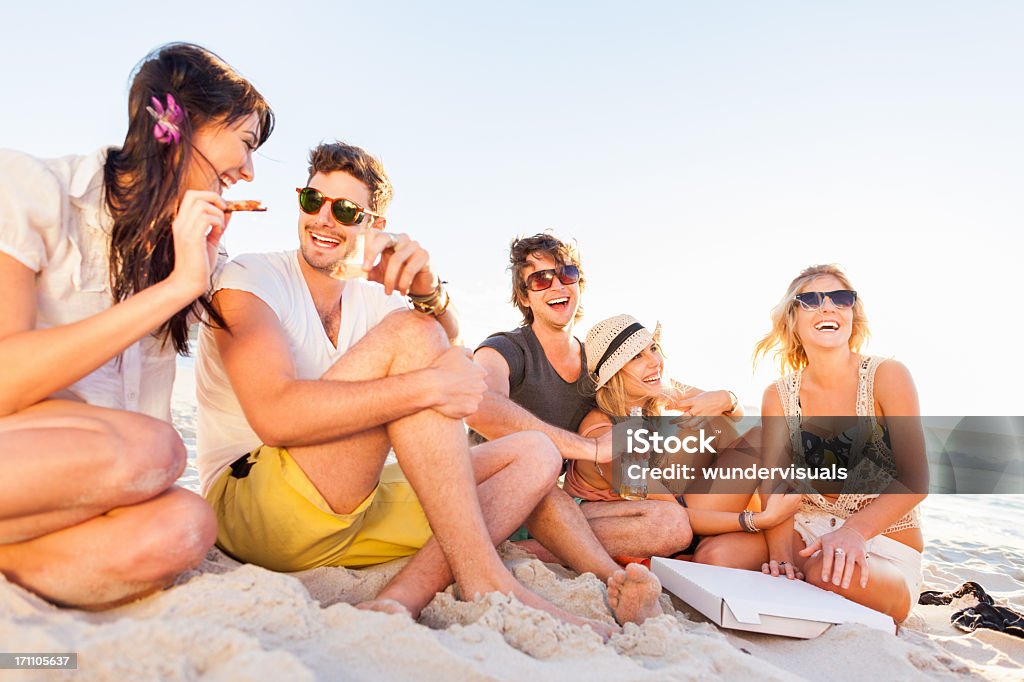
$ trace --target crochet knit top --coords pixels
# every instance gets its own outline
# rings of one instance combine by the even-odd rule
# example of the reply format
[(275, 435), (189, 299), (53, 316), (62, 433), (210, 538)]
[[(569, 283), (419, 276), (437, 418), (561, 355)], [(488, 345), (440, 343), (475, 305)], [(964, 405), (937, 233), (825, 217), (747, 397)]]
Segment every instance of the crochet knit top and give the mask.
[[(856, 412), (859, 424), (850, 439), (849, 480), (856, 481), (859, 488), (869, 487), (879, 490), (884, 489), (899, 473), (889, 440), (888, 430), (877, 423), (874, 411), (874, 378), (877, 367), (885, 359), (867, 355), (859, 365), (856, 405)], [(799, 399), (802, 369), (777, 379), (776, 384), (787, 421), (796, 466), (808, 466), (804, 445), (805, 439), (801, 423), (802, 413)], [(831, 500), (818, 493), (804, 494), (800, 510), (809, 513), (826, 513), (845, 519), (868, 506), (879, 495), (843, 493)], [(907, 529), (921, 527), (919, 507), (915, 508), (884, 530), (883, 535)]]

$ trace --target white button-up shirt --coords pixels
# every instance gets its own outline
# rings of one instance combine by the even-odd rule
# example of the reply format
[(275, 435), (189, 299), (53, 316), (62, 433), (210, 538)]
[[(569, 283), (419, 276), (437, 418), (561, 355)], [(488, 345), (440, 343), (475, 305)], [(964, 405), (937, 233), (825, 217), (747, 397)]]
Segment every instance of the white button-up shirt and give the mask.
[[(41, 329), (69, 324), (102, 312), (113, 305), (108, 266), (108, 253), (112, 220), (103, 200), (103, 167), (107, 152), (106, 148), (88, 156), (70, 156), (57, 159), (38, 159), (19, 152), (0, 150), (0, 250), (36, 272), (37, 308), (36, 327)], [(170, 422), (170, 400), (175, 371), (175, 353), (171, 341), (149, 335), (134, 343), (121, 354), (52, 397), (78, 400), (99, 406), (136, 411)]]

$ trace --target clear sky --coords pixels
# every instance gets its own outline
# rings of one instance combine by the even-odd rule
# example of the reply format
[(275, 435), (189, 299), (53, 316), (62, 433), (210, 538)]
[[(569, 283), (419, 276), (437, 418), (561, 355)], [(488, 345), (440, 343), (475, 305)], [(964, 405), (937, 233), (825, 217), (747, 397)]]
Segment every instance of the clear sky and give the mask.
[(701, 388), (729, 387), (754, 404), (776, 371), (767, 362), (752, 374), (750, 350), (767, 328), (769, 310), (802, 267), (817, 262), (841, 262), (865, 302), (874, 333), (869, 352), (897, 357), (911, 368), (928, 414), (1024, 414), (1022, 231), (1024, 164), (1024, 4), (1013, 2), (668, 2), (662, 3), (452, 2), (222, 3), (179, 1), (145, 6), (101, 1), (7, 4), (0, 22), (0, 144), (44, 156), (84, 153), (124, 139), (128, 75), (139, 58), (164, 41), (191, 40), (212, 48), (254, 82), (276, 108), (278, 129), (256, 158), (256, 183), (233, 189), (234, 198), (261, 198), (271, 211), (234, 220), (226, 242), (231, 253), (294, 248), (296, 219), (294, 187), (305, 183), (305, 151), (320, 140), (341, 138), (381, 156), (397, 189), (388, 226), (411, 234), (428, 248), (463, 314), (467, 343), (517, 323), (505, 267), (510, 238), (548, 228), (579, 241), (590, 281), (579, 335), (603, 317), (627, 311), (649, 324), (662, 320), (672, 374)]

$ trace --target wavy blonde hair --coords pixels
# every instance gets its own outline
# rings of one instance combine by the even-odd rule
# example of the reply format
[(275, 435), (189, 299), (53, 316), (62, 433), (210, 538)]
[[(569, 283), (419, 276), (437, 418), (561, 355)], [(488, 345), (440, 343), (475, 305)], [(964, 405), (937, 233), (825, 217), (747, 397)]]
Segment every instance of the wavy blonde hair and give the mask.
[[(612, 376), (604, 385), (596, 390), (595, 398), (598, 406), (607, 416), (628, 416), (627, 396), (623, 371), (621, 370)], [(661, 416), (664, 406), (664, 399), (657, 397), (647, 398), (642, 406), (643, 416)]]
[[(839, 280), (845, 288), (853, 289), (848, 277), (837, 264), (811, 265), (802, 271), (790, 284), (784, 296), (771, 312), (772, 328), (755, 346), (753, 361), (755, 367), (761, 358), (771, 353), (778, 363), (783, 374), (803, 369), (808, 363), (806, 352), (796, 332), (796, 306), (795, 295), (811, 282), (820, 277), (830, 275)], [(853, 324), (849, 344), (851, 351), (858, 352), (870, 336), (867, 317), (861, 300), (858, 296), (853, 307)]]

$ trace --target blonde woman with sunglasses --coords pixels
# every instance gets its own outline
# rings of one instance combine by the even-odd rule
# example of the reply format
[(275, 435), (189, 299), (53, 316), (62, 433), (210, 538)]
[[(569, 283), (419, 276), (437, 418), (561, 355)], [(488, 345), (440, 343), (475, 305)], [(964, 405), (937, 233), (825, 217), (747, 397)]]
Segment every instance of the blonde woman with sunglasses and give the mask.
[(907, 617), (919, 593), (923, 544), (918, 506), (925, 496), (924, 438), (920, 423), (917, 393), (909, 371), (901, 363), (859, 353), (870, 332), (863, 305), (843, 271), (833, 264), (806, 268), (790, 284), (781, 302), (772, 311), (772, 329), (756, 346), (755, 359), (774, 351), (785, 374), (763, 392), (762, 412), (765, 449), (769, 457), (785, 457), (786, 462), (848, 471), (846, 482), (816, 483), (816, 489), (808, 491), (793, 519), (761, 535), (734, 534), (716, 539), (729, 547), (730, 565), (800, 579), (892, 616), (898, 623)]

